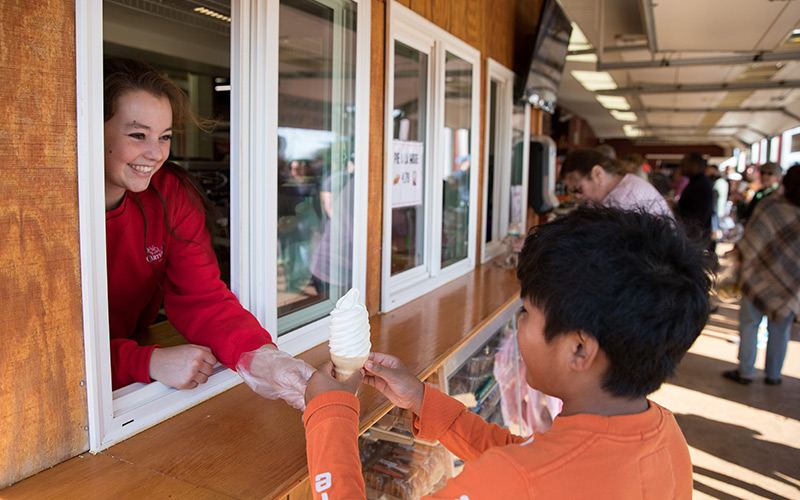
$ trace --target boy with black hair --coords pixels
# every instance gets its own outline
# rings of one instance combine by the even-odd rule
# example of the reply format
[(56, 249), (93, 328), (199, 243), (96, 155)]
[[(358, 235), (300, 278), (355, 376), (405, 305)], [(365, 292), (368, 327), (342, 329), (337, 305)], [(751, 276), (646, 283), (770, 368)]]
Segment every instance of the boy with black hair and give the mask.
[[(392, 356), (373, 352), (366, 364), (364, 382), (377, 388), (397, 406), (412, 409), (414, 433), (421, 438), (439, 441), (467, 463), (462, 472), (429, 498), (469, 500), (543, 498), (643, 499), (687, 499), (692, 497), (692, 468), (687, 445), (672, 413), (646, 398), (666, 380), (699, 334), (707, 319), (713, 260), (700, 247), (689, 242), (668, 218), (607, 208), (580, 208), (529, 233), (522, 251), (518, 271), (524, 310), (519, 317), (518, 344), (527, 369), (526, 380), (532, 387), (563, 400), (563, 409), (548, 432), (526, 439), (482, 420), (454, 399), (422, 383)], [(328, 362), (308, 381), (305, 419), (309, 468), (315, 499), (365, 498), (357, 448), (358, 400), (353, 396), (363, 375), (358, 373), (345, 383), (334, 380)]]

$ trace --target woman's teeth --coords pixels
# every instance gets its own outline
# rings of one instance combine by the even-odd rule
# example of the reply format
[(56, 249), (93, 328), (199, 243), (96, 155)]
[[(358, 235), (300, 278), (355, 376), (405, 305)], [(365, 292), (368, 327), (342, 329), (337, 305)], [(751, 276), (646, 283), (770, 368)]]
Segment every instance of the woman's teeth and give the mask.
[(153, 169), (154, 168), (150, 166), (136, 165), (130, 164), (131, 167), (138, 172), (143, 173), (150, 173)]

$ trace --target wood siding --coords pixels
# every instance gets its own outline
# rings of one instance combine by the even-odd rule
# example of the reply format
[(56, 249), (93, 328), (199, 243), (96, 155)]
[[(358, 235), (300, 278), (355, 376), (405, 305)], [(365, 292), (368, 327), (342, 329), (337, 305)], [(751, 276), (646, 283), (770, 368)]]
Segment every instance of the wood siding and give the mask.
[(4, 121), (0, 134), (0, 162), (3, 174), (0, 183), (0, 293), (3, 299), (0, 308), (0, 366), (4, 372), (0, 382), (0, 488), (88, 449), (87, 406), (84, 381), (85, 373), (81, 301), (76, 144), (75, 25), (75, 0), (1, 0), (3, 20), (0, 32), (0, 65), (5, 82), (0, 88), (0, 115)]
[(387, 10), (385, 0), (373, 0), (371, 6), (372, 23), (371, 28), (370, 108), (369, 141), (370, 148), (369, 161), (368, 227), (367, 242), (367, 267), (365, 301), (367, 310), (374, 313), (380, 310), (381, 298), (380, 284), (381, 280), (382, 247), (383, 227), (383, 204), (385, 103), (385, 74), (386, 66), (385, 55)]

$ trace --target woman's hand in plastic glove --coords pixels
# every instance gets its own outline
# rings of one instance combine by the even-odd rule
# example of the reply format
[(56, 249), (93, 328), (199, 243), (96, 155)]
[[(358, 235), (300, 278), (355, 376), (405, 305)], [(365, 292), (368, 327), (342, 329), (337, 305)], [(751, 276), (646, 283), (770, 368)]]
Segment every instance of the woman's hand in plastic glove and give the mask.
[(237, 371), (247, 385), (258, 394), (268, 399), (282, 399), (291, 406), (302, 411), (305, 407), (304, 396), (308, 380), (315, 371), (313, 367), (301, 360), (293, 357), (287, 353), (279, 350), (273, 344), (267, 344), (256, 350), (242, 354), (236, 366)]
[(157, 348), (152, 351), (149, 364), (149, 375), (152, 380), (156, 380), (168, 386), (178, 389), (192, 389), (206, 382), (212, 373), (217, 360), (209, 347), (191, 344), (187, 344), (165, 348)]
[(396, 357), (372, 351), (364, 367), (367, 373), (363, 383), (373, 386), (386, 396), (392, 403), (401, 408), (409, 409), (417, 415), (420, 414), (424, 393), (424, 384), (401, 363)]
[(321, 365), (308, 381), (305, 397), (306, 404), (311, 401), (314, 397), (325, 392), (338, 390), (348, 392), (355, 395), (361, 382), (363, 375), (362, 371), (355, 372), (346, 381), (340, 381), (334, 377), (334, 365), (332, 361), (327, 361)]

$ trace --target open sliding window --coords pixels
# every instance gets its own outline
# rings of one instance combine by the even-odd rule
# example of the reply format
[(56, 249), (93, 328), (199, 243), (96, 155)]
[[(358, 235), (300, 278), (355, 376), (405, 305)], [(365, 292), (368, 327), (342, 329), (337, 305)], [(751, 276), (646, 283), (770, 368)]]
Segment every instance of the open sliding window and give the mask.
[(486, 93), (486, 115), (483, 190), (482, 258), (480, 262), (485, 262), (501, 254), (506, 250), (503, 240), (509, 231), (511, 200), (510, 194), (512, 157), (512, 122), (514, 73), (493, 59), (487, 59)]
[(474, 268), (477, 229), (479, 97), (480, 91), (480, 52), (396, 2), (390, 5), (389, 50), (387, 54), (387, 95), (384, 186), (384, 236), (382, 274), (382, 310), (390, 310), (418, 297)]
[[(190, 128), (173, 140), (169, 158), (196, 178), (219, 210), (219, 234), (213, 242), (224, 281), (284, 350), (294, 355), (325, 340), (327, 315), (336, 300), (352, 286), (364, 288), (366, 244), (366, 215), (369, 82), (369, 2), (348, 0), (211, 0), (167, 5), (157, 0), (106, 0), (102, 2), (76, 2), (78, 110), (78, 159), (83, 301), (91, 451), (99, 451), (241, 382), (237, 374), (219, 364), (207, 383), (191, 390), (176, 390), (159, 383), (135, 383), (112, 391), (104, 210), (103, 144), (103, 56), (122, 56), (146, 62), (170, 78), (187, 93), (195, 113), (218, 123), (210, 135)], [(147, 329), (163, 346), (188, 342), (168, 324), (168, 315)], [(138, 338), (142, 345), (154, 339)]]

